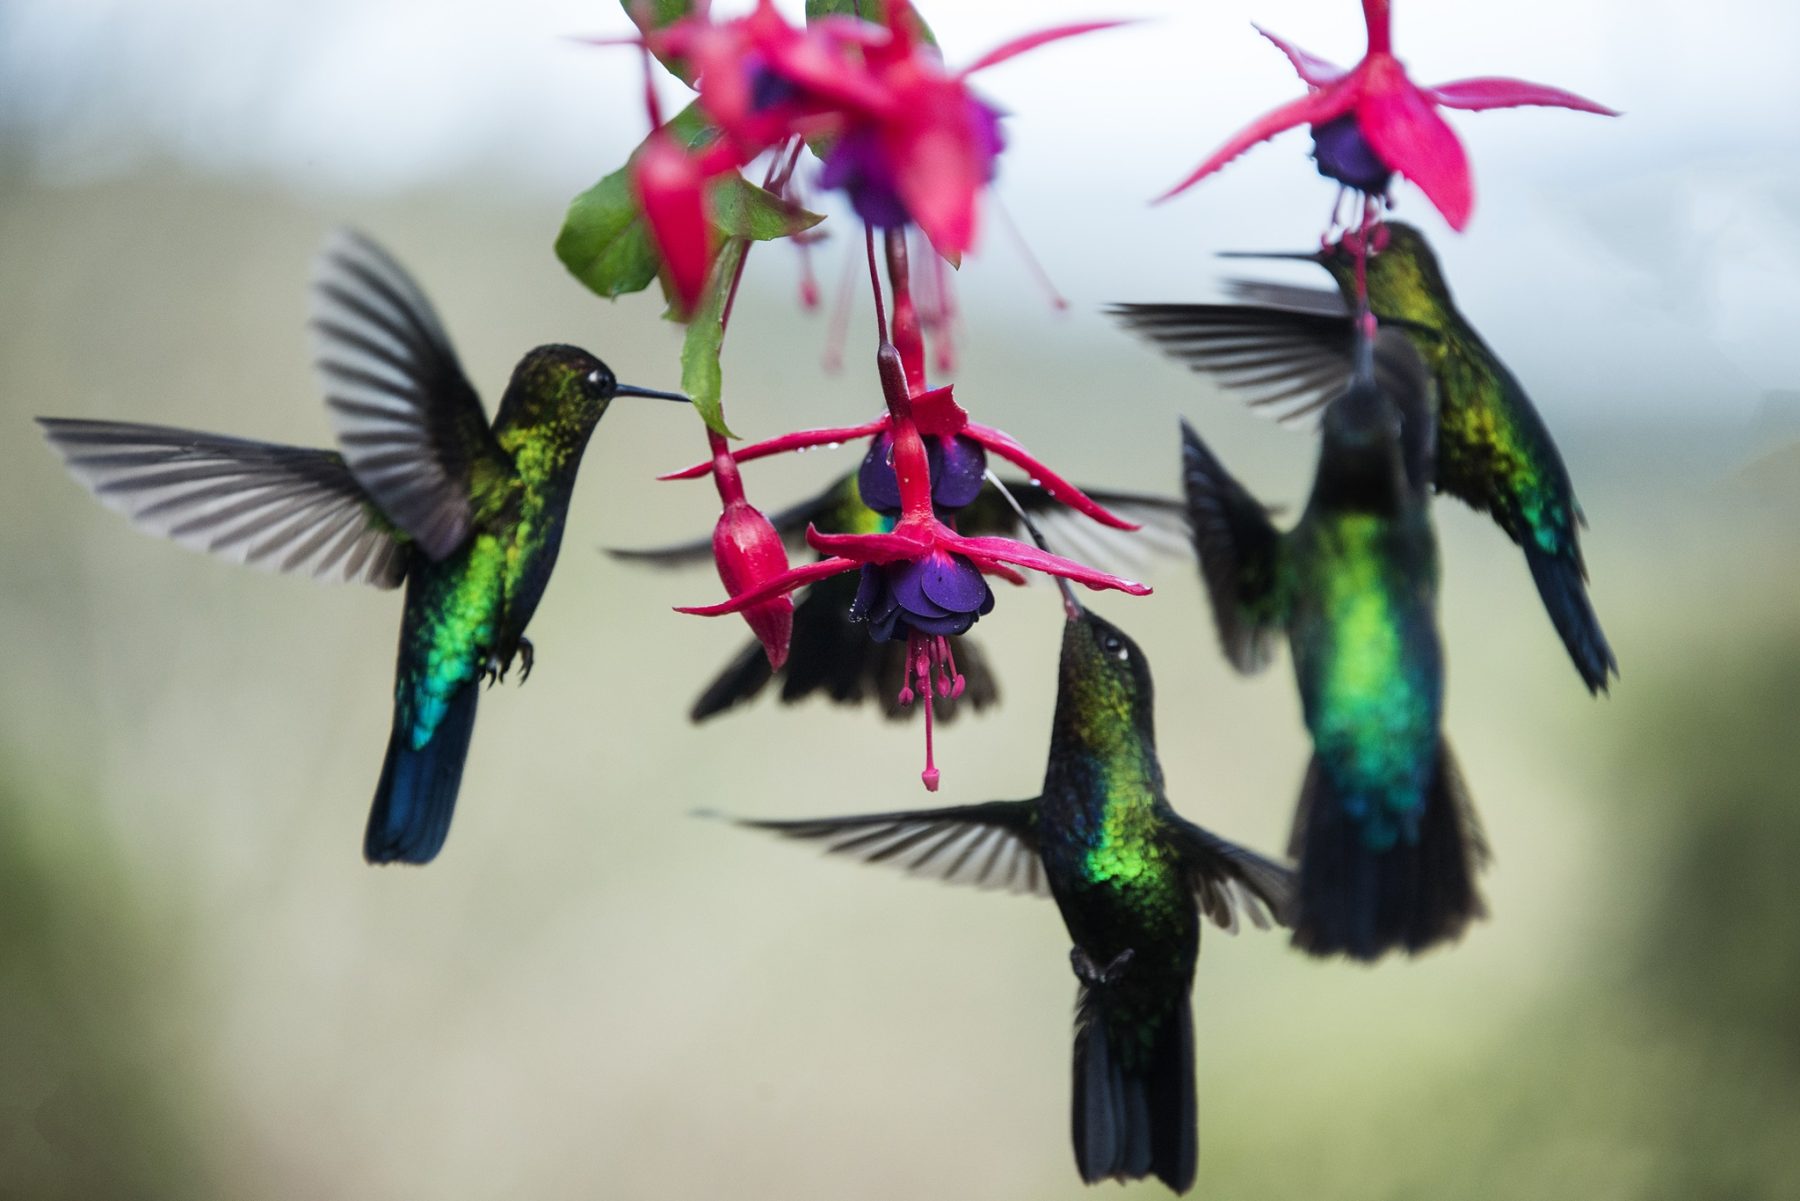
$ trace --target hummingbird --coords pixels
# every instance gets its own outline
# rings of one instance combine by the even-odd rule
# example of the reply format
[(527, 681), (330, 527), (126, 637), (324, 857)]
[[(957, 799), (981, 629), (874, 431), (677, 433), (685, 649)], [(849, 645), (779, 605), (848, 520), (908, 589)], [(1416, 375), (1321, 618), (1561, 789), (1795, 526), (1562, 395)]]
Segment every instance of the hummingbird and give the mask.
[[(1587, 571), (1577, 535), (1586, 522), (1555, 441), (1518, 380), (1456, 306), (1436, 256), (1420, 230), (1391, 220), (1369, 232), (1366, 272), (1368, 304), (1378, 320), (1406, 333), (1433, 376), (1438, 396), (1435, 487), (1486, 513), (1522, 548), (1545, 609), (1584, 683), (1595, 694), (1606, 691), (1618, 665), (1587, 595)], [(1317, 410), (1346, 380), (1357, 344), (1349, 308), (1356, 303), (1356, 231), (1315, 253), (1226, 255), (1230, 257), (1300, 259), (1324, 266), (1339, 293), (1254, 281), (1233, 281), (1233, 291), (1246, 303), (1217, 305), (1119, 305), (1112, 311), (1125, 325), (1157, 342), (1167, 353), (1249, 395), (1254, 406), (1293, 404), (1286, 417)]]
[(1073, 1059), (1072, 1135), (1077, 1166), (1085, 1182), (1156, 1176), (1179, 1194), (1195, 1180), (1198, 1146), (1190, 995), (1198, 956), (1201, 917), (1234, 932), (1241, 914), (1259, 928), (1288, 921), (1293, 881), (1290, 869), (1211, 833), (1179, 815), (1168, 802), (1155, 746), (1152, 679), (1145, 653), (1122, 630), (1081, 606), (1066, 582), (1060, 580), (1066, 613), (1050, 747), (1042, 792), (1032, 799), (810, 820), (751, 820), (739, 824), (822, 843), (830, 850), (928, 877), (1053, 897), (1074, 943), (1069, 958), (1079, 985)]
[(528, 677), (534, 652), (524, 633), (555, 565), (579, 462), (591, 434), (615, 397), (636, 396), (686, 402), (687, 396), (621, 384), (599, 358), (569, 345), (543, 345), (527, 353), (515, 368), (491, 427), (430, 302), (394, 258), (361, 233), (338, 231), (319, 254), (311, 287), (316, 359), (340, 450), (310, 449), (137, 423), (39, 417), (45, 435), (79, 483), (146, 531), (254, 566), (393, 589), (405, 582), (391, 733), (368, 824), (363, 851), (371, 863), (428, 863), (438, 854), (448, 831), (473, 728), (480, 682), (503, 680), (516, 658)]
[[(875, 642), (864, 624), (849, 617), (859, 578), (842, 574), (811, 584), (797, 595), (788, 661), (779, 671), (772, 670), (759, 642), (748, 642), (695, 700), (688, 716), (697, 724), (753, 699), (779, 677), (781, 702), (791, 705), (819, 692), (837, 703), (856, 705), (873, 696), (889, 719), (906, 719), (919, 708), (897, 702), (905, 673), (906, 641)], [(1188, 554), (1189, 534), (1183, 502), (1171, 497), (1083, 488), (1089, 497), (1142, 527), (1133, 533), (1116, 532), (1087, 521), (1054, 500), (1042, 486), (1008, 480), (1006, 487), (1025, 512), (1083, 548), (1092, 562), (1130, 561), (1138, 551)], [(809, 524), (827, 535), (885, 533), (893, 522), (863, 502), (856, 471), (850, 471), (813, 496), (769, 517), (793, 554), (810, 553), (804, 536)], [(966, 681), (961, 697), (936, 700), (936, 721), (950, 720), (965, 704), (980, 712), (999, 700), (998, 684), (977, 642), (970, 635), (954, 636), (956, 662)], [(953, 520), (963, 534), (1019, 537), (1019, 520), (994, 483), (987, 481), (971, 503), (956, 511)], [(615, 559), (661, 567), (681, 567), (711, 563), (714, 552), (710, 536), (668, 546), (607, 551)]]
[(1374, 339), (1360, 339), (1349, 384), (1325, 406), (1315, 483), (1297, 525), (1283, 534), (1184, 420), (1184, 478), (1198, 555), (1222, 644), (1231, 663), (1246, 675), (1268, 665), (1274, 636), (1285, 629), (1314, 753), (1303, 784), (1288, 851), (1299, 864), (1292, 941), (1308, 954), (1373, 960), (1398, 947), (1412, 954), (1460, 936), (1467, 923), (1485, 912), (1473, 880), (1487, 853), (1465, 784), (1441, 729), (1444, 667), (1436, 616), (1438, 556), (1430, 515), (1434, 397), (1430, 376), (1405, 333), (1384, 326)]

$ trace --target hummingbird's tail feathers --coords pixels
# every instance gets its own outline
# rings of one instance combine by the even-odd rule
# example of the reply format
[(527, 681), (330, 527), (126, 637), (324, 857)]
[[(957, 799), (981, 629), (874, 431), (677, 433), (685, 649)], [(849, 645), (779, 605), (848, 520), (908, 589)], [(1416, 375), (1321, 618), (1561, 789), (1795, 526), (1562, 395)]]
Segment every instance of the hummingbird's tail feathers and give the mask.
[(1300, 862), (1292, 943), (1307, 954), (1324, 957), (1340, 954), (1370, 962), (1395, 949), (1413, 955), (1461, 936), (1469, 922), (1487, 914), (1474, 878), (1488, 859), (1487, 847), (1465, 785), (1447, 742), (1440, 741), (1434, 773), (1414, 842), (1403, 838), (1382, 850), (1370, 848), (1364, 823), (1352, 814), (1315, 756), (1309, 768), (1296, 817), (1291, 851)]
[(760, 642), (750, 641), (696, 699), (688, 714), (692, 722), (701, 723), (755, 697), (774, 678), (766, 653)]
[(1038, 847), (1035, 824), (1036, 799), (806, 820), (740, 820), (740, 826), (770, 831), (789, 838), (821, 841), (829, 852), (848, 855), (868, 863), (891, 864), (917, 876), (1015, 892), (1049, 895)]
[(1181, 424), (1183, 447), (1183, 477), (1194, 546), (1209, 596), (1217, 630), (1226, 657), (1239, 672), (1249, 674), (1263, 669), (1272, 657), (1277, 618), (1277, 585), (1281, 540), (1265, 509), (1230, 475), (1185, 419)]
[(1291, 869), (1212, 833), (1172, 812), (1165, 821), (1179, 848), (1181, 860), (1201, 913), (1227, 933), (1236, 933), (1240, 914), (1258, 929), (1268, 929), (1272, 923), (1291, 927), (1296, 875)]
[(424, 748), (411, 747), (410, 725), (397, 714), (365, 834), (365, 857), (369, 863), (428, 863), (441, 851), (449, 829), (472, 734), (480, 688), (477, 682), (463, 684), (450, 699), (447, 711)]
[(383, 516), (337, 453), (144, 424), (40, 417), (39, 424), (72, 475), (105, 505), (125, 515), (140, 529), (187, 547), (265, 569), (393, 589), (405, 578), (408, 557), (406, 540)]
[(1578, 559), (1570, 553), (1548, 554), (1526, 541), (1526, 558), (1543, 603), (1577, 670), (1591, 693), (1608, 692), (1610, 677), (1619, 675), (1617, 661), (1604, 635), (1587, 593), (1585, 573)]
[(1088, 1184), (1108, 1179), (1127, 1181), (1154, 1175), (1179, 1194), (1193, 1185), (1198, 1159), (1197, 1106), (1195, 1094), (1193, 1035), (1189, 999), (1185, 989), (1171, 1012), (1162, 1016), (1146, 1038), (1140, 1022), (1118, 1012), (1115, 983), (1083, 982), (1078, 1002), (1073, 1058), (1072, 1134), (1078, 1169)]

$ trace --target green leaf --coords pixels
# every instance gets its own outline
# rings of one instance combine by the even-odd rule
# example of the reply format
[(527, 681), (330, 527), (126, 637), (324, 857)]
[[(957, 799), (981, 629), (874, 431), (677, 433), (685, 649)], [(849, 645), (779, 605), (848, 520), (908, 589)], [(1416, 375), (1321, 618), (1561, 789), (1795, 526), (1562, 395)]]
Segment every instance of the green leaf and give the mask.
[[(662, 263), (630, 185), (629, 163), (608, 175), (572, 201), (554, 249), (566, 268), (595, 293), (609, 299), (643, 290), (655, 280)], [(740, 237), (763, 241), (788, 236), (818, 224), (824, 217), (794, 205), (735, 174), (715, 183), (709, 195), (717, 237)], [(665, 124), (668, 133), (690, 149), (709, 141), (717, 132), (695, 104), (690, 105)]]
[[(859, 16), (865, 20), (885, 25), (887, 17), (887, 0), (806, 0), (805, 13), (808, 22), (827, 16)], [(913, 14), (923, 40), (934, 46), (938, 44), (934, 34), (915, 8)]]
[[(654, 30), (665, 28), (694, 14), (695, 6), (694, 0), (620, 0), (621, 6), (641, 32), (648, 34)], [(694, 87), (694, 80), (684, 59), (656, 54), (658, 61), (684, 83)]]
[(722, 407), (722, 375), (720, 352), (724, 335), (723, 316), (725, 304), (731, 290), (731, 283), (748, 248), (747, 240), (734, 237), (724, 243), (714, 263), (712, 279), (700, 304), (690, 318), (681, 356), (683, 390), (692, 398), (693, 406), (710, 429), (725, 437), (735, 437), (724, 422)]

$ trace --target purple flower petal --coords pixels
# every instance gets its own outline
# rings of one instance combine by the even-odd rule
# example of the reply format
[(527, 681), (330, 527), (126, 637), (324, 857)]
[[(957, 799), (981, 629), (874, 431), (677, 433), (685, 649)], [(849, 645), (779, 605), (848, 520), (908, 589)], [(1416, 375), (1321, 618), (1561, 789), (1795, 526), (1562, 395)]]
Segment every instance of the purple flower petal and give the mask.
[(910, 616), (937, 618), (951, 613), (969, 611), (963, 608), (943, 605), (931, 598), (928, 591), (932, 574), (931, 563), (941, 555), (934, 553), (921, 560), (896, 564), (889, 567), (888, 582), (893, 594)]
[(936, 453), (930, 461), (934, 504), (942, 508), (958, 509), (973, 502), (983, 486), (986, 467), (986, 451), (980, 444), (971, 439), (958, 436), (932, 438), (927, 447)]
[(1381, 159), (1365, 138), (1353, 113), (1346, 113), (1330, 121), (1313, 127), (1314, 157), (1319, 173), (1369, 195), (1385, 194), (1394, 170)]
[(906, 624), (919, 633), (929, 635), (959, 635), (965, 633), (975, 623), (976, 615), (972, 613), (952, 613), (940, 618), (929, 618), (914, 616), (909, 616)]
[(867, 224), (880, 228), (897, 228), (911, 223), (911, 216), (898, 191), (894, 171), (882, 147), (878, 130), (872, 126), (852, 127), (840, 135), (831, 150), (819, 178), (820, 186), (826, 190), (841, 189), (847, 193), (856, 212)]
[(987, 157), (987, 179), (990, 183), (997, 173), (997, 159), (1005, 147), (1005, 139), (999, 123), (1002, 115), (999, 111), (981, 101), (971, 98), (971, 123)]
[(885, 592), (881, 575), (879, 569), (871, 564), (865, 564), (860, 568), (858, 587), (848, 613), (851, 621), (867, 620), (873, 607)]
[[(991, 598), (991, 591), (978, 569), (968, 558), (939, 550), (928, 555), (918, 563), (917, 577), (925, 597), (943, 610), (973, 615)], [(902, 593), (902, 602), (910, 611), (913, 607)]]
[(902, 508), (896, 473), (892, 461), (893, 436), (884, 431), (873, 439), (858, 472), (858, 488), (863, 504), (878, 512), (897, 513)]

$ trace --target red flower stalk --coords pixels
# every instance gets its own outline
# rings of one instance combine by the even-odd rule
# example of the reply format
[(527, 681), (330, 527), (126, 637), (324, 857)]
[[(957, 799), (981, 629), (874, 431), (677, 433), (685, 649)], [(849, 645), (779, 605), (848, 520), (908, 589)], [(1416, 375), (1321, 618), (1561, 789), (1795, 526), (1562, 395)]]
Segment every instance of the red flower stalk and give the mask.
[[(705, 271), (692, 264), (692, 247), (708, 247), (711, 232), (704, 216), (704, 183), (795, 137), (829, 140), (820, 184), (847, 192), (858, 214), (870, 225), (886, 229), (915, 224), (953, 262), (975, 243), (977, 194), (993, 177), (1001, 143), (997, 111), (972, 95), (966, 77), (1048, 42), (1121, 24), (1117, 21), (1088, 22), (1044, 30), (1004, 44), (960, 72), (948, 72), (921, 33), (908, 0), (889, 0), (886, 27), (852, 18), (825, 18), (801, 29), (787, 23), (768, 0), (760, 0), (748, 16), (719, 24), (703, 14), (645, 33), (645, 40), (660, 56), (680, 59), (694, 76), (703, 108), (722, 133), (717, 141), (695, 152), (686, 190), (638, 186), (650, 227), (664, 253), (675, 290), (691, 306), (705, 284)], [(636, 172), (658, 168), (640, 156)]]
[(1262, 116), (1239, 132), (1160, 200), (1179, 194), (1257, 144), (1302, 123), (1312, 128), (1319, 172), (1367, 195), (1384, 198), (1393, 173), (1404, 176), (1420, 188), (1453, 229), (1462, 230), (1470, 219), (1475, 195), (1466, 153), (1452, 129), (1435, 111), (1439, 108), (1478, 110), (1526, 106), (1559, 107), (1612, 116), (1616, 111), (1565, 90), (1508, 78), (1480, 77), (1425, 88), (1414, 84), (1391, 49), (1390, 0), (1363, 0), (1369, 48), (1355, 67), (1346, 71), (1258, 27), (1258, 32), (1277, 46), (1309, 87), (1308, 94)]

